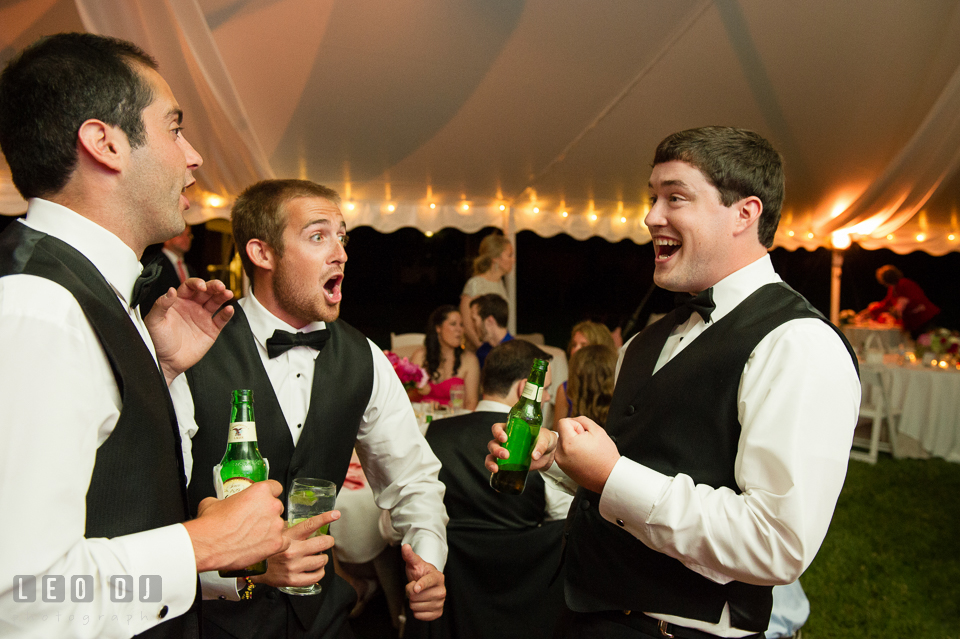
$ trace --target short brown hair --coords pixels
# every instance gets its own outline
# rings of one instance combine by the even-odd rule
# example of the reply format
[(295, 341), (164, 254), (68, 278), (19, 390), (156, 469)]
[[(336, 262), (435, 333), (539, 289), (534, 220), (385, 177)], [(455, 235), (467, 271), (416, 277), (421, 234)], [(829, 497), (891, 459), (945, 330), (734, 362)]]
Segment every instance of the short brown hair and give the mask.
[(232, 209), (231, 216), (234, 241), (248, 277), (254, 279), (255, 267), (246, 252), (246, 245), (252, 239), (262, 240), (276, 252), (278, 257), (282, 257), (284, 249), (283, 234), (287, 219), (287, 215), (284, 205), (290, 200), (301, 197), (322, 198), (340, 206), (340, 195), (334, 190), (307, 180), (291, 179), (275, 179), (257, 182), (243, 191), (236, 201)]
[(534, 359), (540, 359), (549, 362), (553, 357), (533, 344), (522, 339), (514, 339), (500, 344), (492, 349), (485, 359), (484, 366), (481, 372), (481, 389), (483, 393), (501, 397), (506, 395), (516, 381), (528, 378)]
[(487, 317), (492, 316), (499, 327), (503, 328), (507, 326), (509, 311), (509, 306), (507, 300), (495, 293), (490, 293), (474, 298), (470, 303), (471, 307), (476, 306), (479, 317), (483, 321)]
[(653, 165), (680, 160), (697, 168), (720, 193), (721, 201), (727, 207), (747, 197), (756, 196), (762, 201), (763, 208), (758, 225), (758, 239), (767, 249), (772, 246), (779, 222), (784, 194), (783, 158), (766, 139), (751, 131), (730, 127), (711, 126), (683, 131), (670, 135), (659, 144), (656, 150)]

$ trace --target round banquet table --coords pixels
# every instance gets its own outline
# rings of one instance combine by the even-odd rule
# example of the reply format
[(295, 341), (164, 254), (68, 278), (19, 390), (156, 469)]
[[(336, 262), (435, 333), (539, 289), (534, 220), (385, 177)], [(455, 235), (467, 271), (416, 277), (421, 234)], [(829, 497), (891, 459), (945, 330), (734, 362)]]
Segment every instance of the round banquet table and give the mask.
[(932, 456), (941, 457), (949, 461), (960, 462), (960, 371), (955, 368), (942, 369), (916, 364), (898, 365), (896, 356), (887, 355), (882, 364), (871, 364), (861, 363), (861, 370), (876, 370), (880, 372), (887, 392), (898, 434), (897, 451), (898, 456), (926, 458)]

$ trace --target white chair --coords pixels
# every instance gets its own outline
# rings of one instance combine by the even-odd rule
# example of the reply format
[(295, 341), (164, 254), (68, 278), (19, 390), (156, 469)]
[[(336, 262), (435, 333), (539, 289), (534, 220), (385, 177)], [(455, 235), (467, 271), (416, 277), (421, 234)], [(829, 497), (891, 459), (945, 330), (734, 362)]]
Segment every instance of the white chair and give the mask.
[[(870, 420), (870, 437), (854, 437), (850, 458), (872, 464), (877, 462), (879, 452), (887, 452), (896, 456), (896, 428), (894, 412), (891, 407), (881, 373), (876, 370), (861, 368), (861, 385), (862, 389), (861, 406), (859, 416), (862, 419), (866, 418)], [(888, 441), (880, 441), (881, 431), (885, 422), (888, 435)]]
[(410, 357), (418, 348), (424, 344), (425, 337), (425, 333), (414, 333), (396, 334), (391, 331), (391, 351), (401, 358), (406, 357)]

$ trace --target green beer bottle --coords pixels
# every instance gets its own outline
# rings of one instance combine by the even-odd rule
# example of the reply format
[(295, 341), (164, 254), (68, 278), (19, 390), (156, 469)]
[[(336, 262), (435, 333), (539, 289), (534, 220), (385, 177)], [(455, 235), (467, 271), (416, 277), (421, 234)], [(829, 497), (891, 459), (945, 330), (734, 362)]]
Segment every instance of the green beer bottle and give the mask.
[[(243, 490), (254, 483), (268, 479), (266, 464), (258, 449), (253, 404), (253, 390), (234, 390), (232, 394), (232, 406), (226, 451), (220, 463), (220, 477), (223, 483), (223, 499)], [(268, 563), (264, 560), (244, 569), (225, 571), (219, 571), (220, 577), (243, 577), (264, 574)]]
[(533, 365), (520, 398), (509, 413), (506, 427), (507, 441), (503, 446), (510, 454), (508, 459), (497, 459), (498, 472), (491, 474), (490, 486), (501, 493), (518, 495), (523, 492), (531, 460), (531, 455), (543, 421), (541, 399), (542, 401), (544, 381), (548, 365), (546, 361), (534, 359)]

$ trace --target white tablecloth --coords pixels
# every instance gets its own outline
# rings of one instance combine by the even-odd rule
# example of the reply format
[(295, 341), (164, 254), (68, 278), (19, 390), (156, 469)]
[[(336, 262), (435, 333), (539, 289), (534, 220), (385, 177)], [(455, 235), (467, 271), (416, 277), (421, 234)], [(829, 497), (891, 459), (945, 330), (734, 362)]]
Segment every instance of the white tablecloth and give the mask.
[[(954, 368), (946, 370), (936, 370), (929, 366), (915, 365), (897, 366), (894, 357), (888, 356), (883, 364), (860, 364), (863, 370), (877, 370), (881, 372), (894, 414), (899, 413), (899, 418), (895, 420), (898, 436), (898, 454), (902, 456), (921, 457), (936, 456), (955, 462), (960, 462), (960, 372)], [(917, 447), (911, 452), (911, 444)]]

